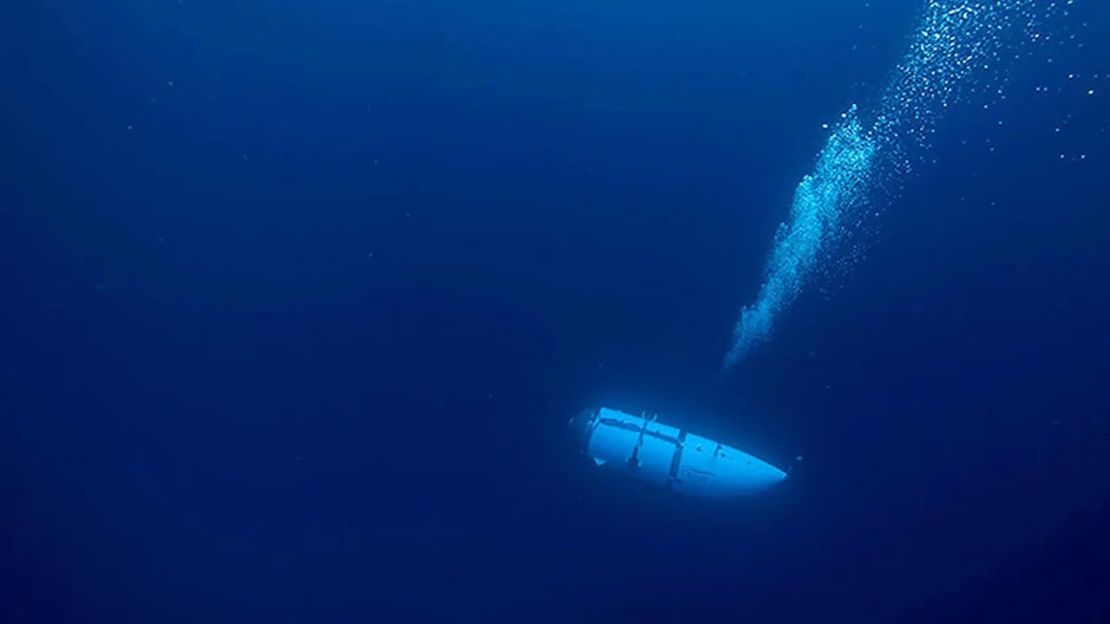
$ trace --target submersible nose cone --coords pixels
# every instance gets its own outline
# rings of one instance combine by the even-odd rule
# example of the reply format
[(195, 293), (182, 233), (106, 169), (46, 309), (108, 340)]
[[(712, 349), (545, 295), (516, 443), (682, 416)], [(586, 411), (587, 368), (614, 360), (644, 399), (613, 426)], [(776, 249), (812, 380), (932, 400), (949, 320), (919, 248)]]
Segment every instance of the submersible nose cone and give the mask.
[(786, 472), (755, 456), (718, 442), (662, 423), (607, 408), (584, 411), (571, 420), (585, 452), (595, 463), (689, 495), (707, 497), (729, 497), (760, 492), (784, 480)]

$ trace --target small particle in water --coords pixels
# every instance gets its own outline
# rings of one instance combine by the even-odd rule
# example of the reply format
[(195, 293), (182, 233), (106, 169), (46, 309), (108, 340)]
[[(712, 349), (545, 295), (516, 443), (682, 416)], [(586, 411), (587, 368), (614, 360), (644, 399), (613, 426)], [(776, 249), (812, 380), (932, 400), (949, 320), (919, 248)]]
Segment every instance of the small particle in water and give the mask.
[(168, 82), (167, 80), (167, 86), (170, 87), (174, 87), (175, 84), (173, 80), (169, 80)]
[(369, 252), (367, 257), (372, 259), (374, 256), (374, 252)]
[(134, 125), (128, 124), (126, 127), (126, 128), (128, 131), (132, 131), (134, 129), (133, 126)]
[(1095, 93), (1094, 89), (1090, 89), (1087, 94), (1092, 97)]

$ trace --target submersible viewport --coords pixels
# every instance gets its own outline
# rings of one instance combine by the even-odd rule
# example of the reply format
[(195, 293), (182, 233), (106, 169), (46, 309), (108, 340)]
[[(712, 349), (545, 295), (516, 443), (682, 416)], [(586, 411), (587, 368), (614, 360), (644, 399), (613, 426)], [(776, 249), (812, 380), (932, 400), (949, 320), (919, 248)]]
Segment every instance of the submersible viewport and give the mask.
[(582, 444), (583, 452), (599, 466), (605, 466), (681, 493), (704, 497), (728, 497), (754, 493), (764, 490), (786, 478), (784, 471), (752, 455), (703, 437), (658, 422), (653, 418), (642, 418), (605, 407), (585, 410), (570, 420)]

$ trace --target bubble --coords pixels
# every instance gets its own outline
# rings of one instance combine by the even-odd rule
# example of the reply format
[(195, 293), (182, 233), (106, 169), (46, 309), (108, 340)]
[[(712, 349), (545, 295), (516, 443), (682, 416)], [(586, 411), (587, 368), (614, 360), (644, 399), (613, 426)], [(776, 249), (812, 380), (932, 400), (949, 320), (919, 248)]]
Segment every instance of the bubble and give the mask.
[(732, 345), (723, 361), (727, 369), (744, 359), (753, 349), (770, 338), (780, 315), (822, 271), (840, 271), (863, 255), (857, 246), (850, 246), (839, 256), (834, 253), (852, 233), (867, 230), (870, 216), (880, 212), (868, 206), (898, 191), (898, 179), (914, 170), (915, 155), (928, 148), (940, 116), (956, 104), (980, 93), (1003, 98), (1004, 58), (1017, 58), (1020, 45), (1040, 45), (1051, 38), (1044, 33), (1044, 24), (1059, 8), (1057, 3), (1034, 0), (928, 0), (908, 49), (865, 121), (855, 105), (843, 114), (816, 160), (815, 169), (798, 183), (788, 221), (779, 228), (768, 258), (763, 281), (754, 303), (744, 308), (735, 327)]

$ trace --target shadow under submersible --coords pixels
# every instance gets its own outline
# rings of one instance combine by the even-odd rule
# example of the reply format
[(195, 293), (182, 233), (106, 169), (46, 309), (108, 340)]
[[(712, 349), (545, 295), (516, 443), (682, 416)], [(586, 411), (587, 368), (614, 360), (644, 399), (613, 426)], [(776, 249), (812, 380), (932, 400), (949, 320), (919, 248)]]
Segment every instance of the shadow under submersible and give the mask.
[(571, 419), (571, 425), (580, 439), (584, 453), (599, 466), (605, 466), (681, 493), (705, 497), (726, 497), (756, 493), (780, 482), (788, 476), (784, 471), (752, 455), (712, 440), (658, 422), (653, 418), (639, 417), (608, 408), (596, 408), (583, 411)]

